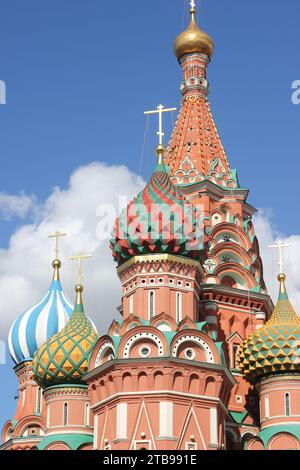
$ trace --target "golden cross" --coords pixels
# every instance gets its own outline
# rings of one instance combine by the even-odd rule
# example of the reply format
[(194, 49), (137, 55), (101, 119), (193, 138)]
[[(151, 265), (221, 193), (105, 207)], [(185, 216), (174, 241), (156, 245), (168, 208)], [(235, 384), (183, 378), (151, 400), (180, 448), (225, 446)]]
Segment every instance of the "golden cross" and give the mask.
[(75, 255), (69, 258), (71, 260), (77, 260), (78, 262), (78, 267), (77, 280), (77, 284), (80, 285), (81, 285), (81, 280), (82, 276), (81, 269), (81, 265), (82, 261), (88, 259), (92, 257), (92, 255), (85, 254), (81, 253), (77, 254), (79, 255)]
[(196, 7), (196, 5), (195, 0), (190, 0), (190, 5), (191, 9), (195, 9)]
[(57, 260), (59, 257), (59, 251), (60, 253), (59, 246), (59, 239), (62, 237), (69, 236), (65, 233), (63, 233), (59, 231), (57, 231), (53, 234), (51, 234), (47, 237), (50, 238), (55, 238), (55, 255)]
[(289, 244), (284, 244), (280, 239), (277, 244), (269, 246), (269, 248), (279, 249), (279, 262), (280, 270), (281, 270), (280, 274), (284, 274), (284, 265), (283, 252), (283, 248), (288, 248), (292, 246)]
[(162, 116), (163, 118), (163, 113), (167, 112), (171, 112), (176, 111), (177, 108), (173, 108), (165, 109), (163, 105), (159, 105), (156, 110), (143, 112), (145, 115), (156, 114), (160, 115), (159, 116), (159, 129), (157, 133), (157, 134), (159, 137), (159, 145), (163, 145), (163, 138), (165, 134), (163, 132), (163, 122)]

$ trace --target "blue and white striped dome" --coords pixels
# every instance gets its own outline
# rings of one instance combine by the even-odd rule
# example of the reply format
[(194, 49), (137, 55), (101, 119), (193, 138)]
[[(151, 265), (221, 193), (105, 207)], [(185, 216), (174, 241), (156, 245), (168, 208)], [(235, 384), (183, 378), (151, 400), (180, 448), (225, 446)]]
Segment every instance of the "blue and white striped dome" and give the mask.
[(69, 319), (73, 311), (73, 306), (63, 292), (59, 277), (59, 269), (61, 265), (59, 260), (53, 261), (54, 272), (54, 276), (49, 289), (41, 301), (33, 307), (23, 313), (14, 323), (10, 330), (8, 340), (10, 354), (17, 365), (25, 360), (32, 360), (34, 353), (48, 340), (65, 326)]

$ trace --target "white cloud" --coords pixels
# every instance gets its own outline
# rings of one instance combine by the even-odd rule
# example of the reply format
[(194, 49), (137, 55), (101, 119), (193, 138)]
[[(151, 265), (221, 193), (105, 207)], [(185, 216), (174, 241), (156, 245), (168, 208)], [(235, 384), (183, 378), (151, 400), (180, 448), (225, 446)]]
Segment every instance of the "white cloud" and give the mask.
[(74, 299), (75, 271), (68, 257), (80, 251), (88, 252), (93, 255), (90, 261), (83, 264), (83, 282), (85, 286), (85, 303), (86, 311), (103, 333), (112, 319), (120, 302), (121, 291), (109, 245), (109, 240), (99, 240), (96, 233), (100, 219), (96, 214), (101, 204), (112, 204), (118, 213), (119, 196), (130, 198), (142, 189), (144, 183), (143, 179), (132, 173), (124, 166), (109, 166), (99, 163), (93, 163), (75, 170), (66, 189), (55, 188), (45, 202), (38, 205), (35, 222), (21, 227), (10, 237), (8, 250), (0, 250), (0, 336), (5, 339), (9, 328), (16, 317), (42, 298), (50, 283), (52, 275), (51, 262), (54, 256), (54, 242), (48, 239), (48, 235), (59, 229), (71, 235), (63, 240), (61, 252), (63, 263), (61, 275), (64, 290), (70, 298)]
[[(145, 183), (141, 178), (131, 172), (124, 166), (110, 166), (100, 163), (94, 163), (77, 169), (71, 176), (67, 189), (54, 188), (48, 199), (42, 203), (38, 203), (33, 196), (28, 196), (28, 211), (34, 214), (35, 221), (17, 229), (10, 239), (8, 248), (0, 251), (0, 338), (6, 338), (9, 328), (16, 317), (40, 299), (49, 286), (52, 275), (53, 244), (47, 236), (58, 229), (66, 232), (71, 235), (62, 241), (61, 253), (63, 262), (61, 274), (64, 289), (69, 298), (74, 299), (75, 273), (68, 257), (79, 251), (89, 252), (94, 256), (83, 267), (83, 282), (85, 286), (85, 303), (86, 311), (96, 323), (101, 333), (106, 333), (107, 327), (114, 316), (118, 316), (116, 309), (120, 302), (121, 294), (120, 285), (107, 240), (98, 240), (97, 227), (100, 221), (99, 215), (99, 205), (112, 204), (118, 212), (119, 196), (129, 198), (138, 193)], [(286, 242), (292, 244), (292, 248), (287, 250), (287, 263), (288, 285), (291, 298), (299, 307), (300, 293), (300, 248), (300, 235), (287, 237), (277, 232), (272, 223), (272, 218), (270, 212), (260, 211), (255, 218), (255, 224), (265, 268), (265, 278), (269, 289), (275, 301), (278, 293), (278, 285), (275, 277), (278, 269), (276, 252), (267, 247), (280, 237)], [(11, 210), (10, 214), (21, 217), (27, 213), (25, 209)], [(21, 200), (27, 200), (27, 195), (21, 195)]]
[(287, 285), (290, 298), (300, 316), (300, 235), (296, 235), (287, 236), (278, 230), (274, 225), (271, 211), (260, 210), (254, 220), (256, 234), (260, 244), (261, 254), (264, 266), (264, 277), (270, 294), (276, 303), (278, 295), (278, 286), (277, 275), (280, 269), (278, 264), (279, 258), (277, 249), (270, 249), (269, 246), (280, 240), (292, 247), (284, 249), (285, 267), (285, 271), (287, 275)]
[(11, 195), (4, 192), (0, 192), (0, 212), (3, 219), (7, 221), (12, 219), (13, 217), (17, 217), (23, 219), (33, 210), (37, 208), (36, 200), (33, 195), (29, 196), (22, 193), (15, 195)]

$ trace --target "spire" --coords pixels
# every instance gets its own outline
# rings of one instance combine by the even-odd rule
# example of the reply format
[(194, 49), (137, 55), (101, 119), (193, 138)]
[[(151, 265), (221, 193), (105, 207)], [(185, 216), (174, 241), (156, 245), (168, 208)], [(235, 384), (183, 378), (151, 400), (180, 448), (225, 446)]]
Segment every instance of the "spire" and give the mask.
[(196, 20), (196, 13), (195, 2), (192, 1), (190, 10), (191, 20), (187, 29), (176, 38), (174, 46), (175, 53), (182, 68), (183, 78), (180, 89), (182, 94), (182, 106), (169, 145), (166, 155), (166, 163), (170, 168), (170, 175), (174, 184), (181, 185), (201, 182), (207, 180), (225, 188), (238, 188), (236, 173), (230, 170), (229, 164), (212, 115), (207, 97), (209, 90), (207, 78), (207, 66), (211, 59), (214, 47), (212, 39), (198, 27)]
[(275, 309), (270, 318), (267, 324), (268, 325), (282, 324), (289, 325), (295, 324), (300, 326), (300, 319), (296, 313), (294, 308), (291, 303), (287, 292), (286, 285), (286, 275), (282, 273), (278, 275), (278, 280), (280, 284), (279, 295), (277, 303)]

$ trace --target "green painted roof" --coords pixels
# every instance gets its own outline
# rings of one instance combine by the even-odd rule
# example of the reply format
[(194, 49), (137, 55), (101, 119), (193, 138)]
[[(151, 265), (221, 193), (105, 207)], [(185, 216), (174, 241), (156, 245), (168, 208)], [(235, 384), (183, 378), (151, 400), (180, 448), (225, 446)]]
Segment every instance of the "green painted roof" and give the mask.
[(244, 420), (247, 417), (248, 413), (247, 411), (243, 412), (233, 412), (234, 411), (230, 412), (230, 414), (233, 419), (236, 423), (241, 424)]
[(271, 426), (267, 428), (262, 430), (257, 436), (258, 437), (263, 441), (265, 447), (267, 447), (267, 445), (271, 438), (275, 436), (277, 434), (282, 432), (291, 434), (300, 440), (300, 424), (298, 425), (294, 425), (284, 424), (286, 425), (281, 425)]
[(93, 436), (85, 434), (77, 434), (62, 434), (52, 435), (44, 438), (38, 445), (38, 450), (43, 450), (52, 443), (57, 442), (63, 443), (69, 446), (71, 450), (78, 450), (81, 446), (85, 444), (89, 444), (93, 443)]

